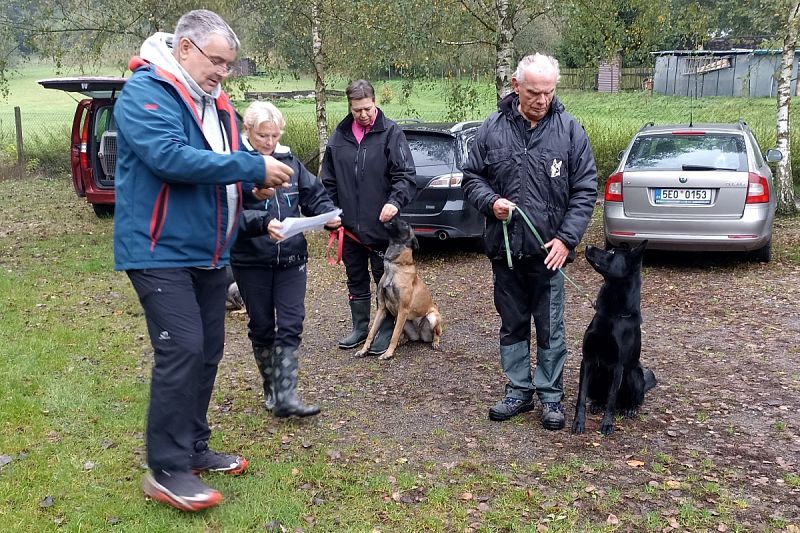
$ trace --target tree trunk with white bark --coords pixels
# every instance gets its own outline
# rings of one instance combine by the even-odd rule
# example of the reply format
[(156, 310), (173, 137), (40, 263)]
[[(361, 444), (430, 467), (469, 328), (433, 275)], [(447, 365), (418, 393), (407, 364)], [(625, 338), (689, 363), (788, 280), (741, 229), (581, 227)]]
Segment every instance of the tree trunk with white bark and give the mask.
[(511, 80), (514, 68), (513, 65), (514, 47), (513, 42), (515, 32), (513, 26), (513, 16), (510, 12), (509, 5), (509, 0), (498, 0), (496, 4), (497, 12), (496, 59), (496, 90), (498, 102), (512, 91)]
[(328, 136), (326, 106), (327, 100), (325, 76), (325, 64), (323, 50), (323, 40), (321, 26), (320, 4), (321, 0), (313, 0), (311, 4), (312, 32), (312, 56), (315, 80), (316, 119), (319, 145), (319, 166), (321, 167), (323, 157), (328, 140)]
[(791, 83), (795, 59), (795, 53), (800, 23), (800, 0), (794, 0), (789, 13), (787, 26), (777, 84), (777, 122), (776, 127), (777, 147), (783, 154), (783, 158), (777, 165), (775, 176), (777, 189), (777, 212), (784, 215), (797, 215), (797, 207), (795, 201), (791, 161), (790, 135), (791, 127), (790, 123)]

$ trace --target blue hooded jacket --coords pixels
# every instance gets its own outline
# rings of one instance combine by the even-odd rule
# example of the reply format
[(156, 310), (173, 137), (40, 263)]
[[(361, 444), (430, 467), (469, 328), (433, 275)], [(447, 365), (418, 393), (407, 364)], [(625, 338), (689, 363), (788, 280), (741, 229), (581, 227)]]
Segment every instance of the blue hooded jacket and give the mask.
[[(262, 184), (265, 178), (265, 164), (262, 156), (240, 150), (240, 137), (233, 107), (223, 91), (215, 100), (216, 114), (202, 116), (186, 87), (169, 71), (135, 56), (129, 66), (134, 73), (126, 83), (115, 105), (114, 115), (118, 130), (114, 240), (115, 266), (116, 270), (189, 267), (215, 267), (228, 264), (230, 247), (235, 240), (238, 224), (228, 224), (228, 219), (238, 220), (241, 204), (242, 182)], [(226, 154), (213, 151), (203, 132), (202, 120), (219, 120), (230, 152)], [(225, 185), (236, 183), (238, 192), (238, 205), (231, 214)]]

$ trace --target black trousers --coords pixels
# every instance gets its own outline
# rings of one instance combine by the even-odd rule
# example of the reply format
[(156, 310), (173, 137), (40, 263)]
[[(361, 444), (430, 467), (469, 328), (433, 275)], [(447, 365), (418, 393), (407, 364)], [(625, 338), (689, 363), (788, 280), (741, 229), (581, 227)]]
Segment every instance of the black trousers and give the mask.
[(370, 297), (370, 270), (376, 287), (382, 276), (384, 271), (383, 255), (389, 243), (379, 243), (370, 247), (372, 251), (363, 245), (346, 237), (343, 244), (342, 259), (346, 270), (348, 291), (351, 299), (362, 299)]
[(246, 267), (233, 266), (233, 272), (249, 316), (248, 335), (254, 346), (279, 346), (297, 348), (300, 344), (305, 314), (304, 303), (307, 281), (306, 263), (286, 268)]
[[(541, 258), (514, 259), (514, 270), (509, 269), (505, 260), (492, 260), (494, 284), (494, 302), (501, 319), (500, 336), (501, 365), (509, 380), (506, 388), (507, 394), (517, 398), (529, 398), (534, 389), (542, 402), (559, 402), (563, 397), (563, 371), (567, 356), (567, 351), (564, 316), (564, 279), (558, 272), (547, 269)], [(531, 317), (535, 325), (536, 335), (536, 368), (532, 378), (530, 361)]]
[(150, 470), (185, 471), (190, 468), (190, 457), (196, 442), (208, 440), (211, 434), (207, 419), (207, 412), (219, 364), (223, 354), (226, 287), (226, 273), (223, 269), (177, 268), (165, 269), (131, 270), (127, 272), (142, 305), (154, 354), (146, 435), (147, 459)]

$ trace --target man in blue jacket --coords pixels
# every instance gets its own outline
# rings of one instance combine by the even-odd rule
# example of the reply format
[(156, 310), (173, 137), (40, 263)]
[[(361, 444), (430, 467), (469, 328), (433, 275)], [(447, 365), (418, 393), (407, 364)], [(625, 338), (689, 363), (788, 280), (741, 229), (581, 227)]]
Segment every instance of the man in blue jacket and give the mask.
[[(554, 96), (559, 75), (558, 62), (550, 56), (535, 54), (522, 58), (512, 78), (514, 92), (500, 101), (498, 108), (481, 126), (465, 167), (462, 187), (469, 201), (487, 217), (485, 240), (486, 253), (491, 261), (494, 281), (494, 301), (501, 319), (500, 340), (501, 363), (508, 380), (503, 400), (489, 410), (490, 420), (502, 421), (534, 408), (534, 393), (538, 395), (543, 409), (541, 421), (544, 428), (556, 431), (564, 427), (563, 396), (563, 370), (567, 354), (564, 319), (564, 279), (556, 271), (574, 258), (575, 250), (590, 221), (596, 197), (597, 172), (588, 138), (582, 127)], [(532, 378), (530, 361), (531, 317), (536, 329), (536, 370)], [(512, 213), (517, 207), (525, 212), (540, 235), (542, 245), (518, 213)], [(504, 238), (503, 225), (508, 218), (508, 242)]]
[(118, 128), (118, 139), (114, 241), (115, 269), (126, 271), (142, 304), (154, 353), (146, 436), (148, 472), (142, 485), (147, 496), (185, 511), (198, 511), (221, 503), (222, 495), (195, 476), (201, 472), (244, 473), (248, 462), (240, 456), (215, 452), (207, 446), (211, 431), (206, 417), (219, 362), (223, 354), (226, 287), (225, 265), (229, 263), (229, 248), (235, 238), (241, 206), (242, 181), (255, 186), (254, 195), (286, 182), (293, 170), (273, 158), (239, 150), (240, 137), (233, 108), (219, 84), (229, 74), (240, 45), (235, 33), (217, 14), (203, 9), (189, 12), (178, 21), (174, 34), (156, 33), (143, 43), (140, 56), (130, 60), (131, 75), (115, 105), (114, 115)]

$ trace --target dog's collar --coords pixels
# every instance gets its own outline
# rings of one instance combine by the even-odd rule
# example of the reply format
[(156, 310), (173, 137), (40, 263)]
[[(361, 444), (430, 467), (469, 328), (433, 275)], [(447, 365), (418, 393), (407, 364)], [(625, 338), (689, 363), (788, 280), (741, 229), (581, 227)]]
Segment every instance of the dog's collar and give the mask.
[(595, 306), (596, 314), (609, 318), (621, 319), (622, 318), (637, 318), (641, 317), (641, 313), (638, 311), (632, 311), (625, 313), (620, 313), (612, 314), (606, 313), (600, 310), (599, 311)]

